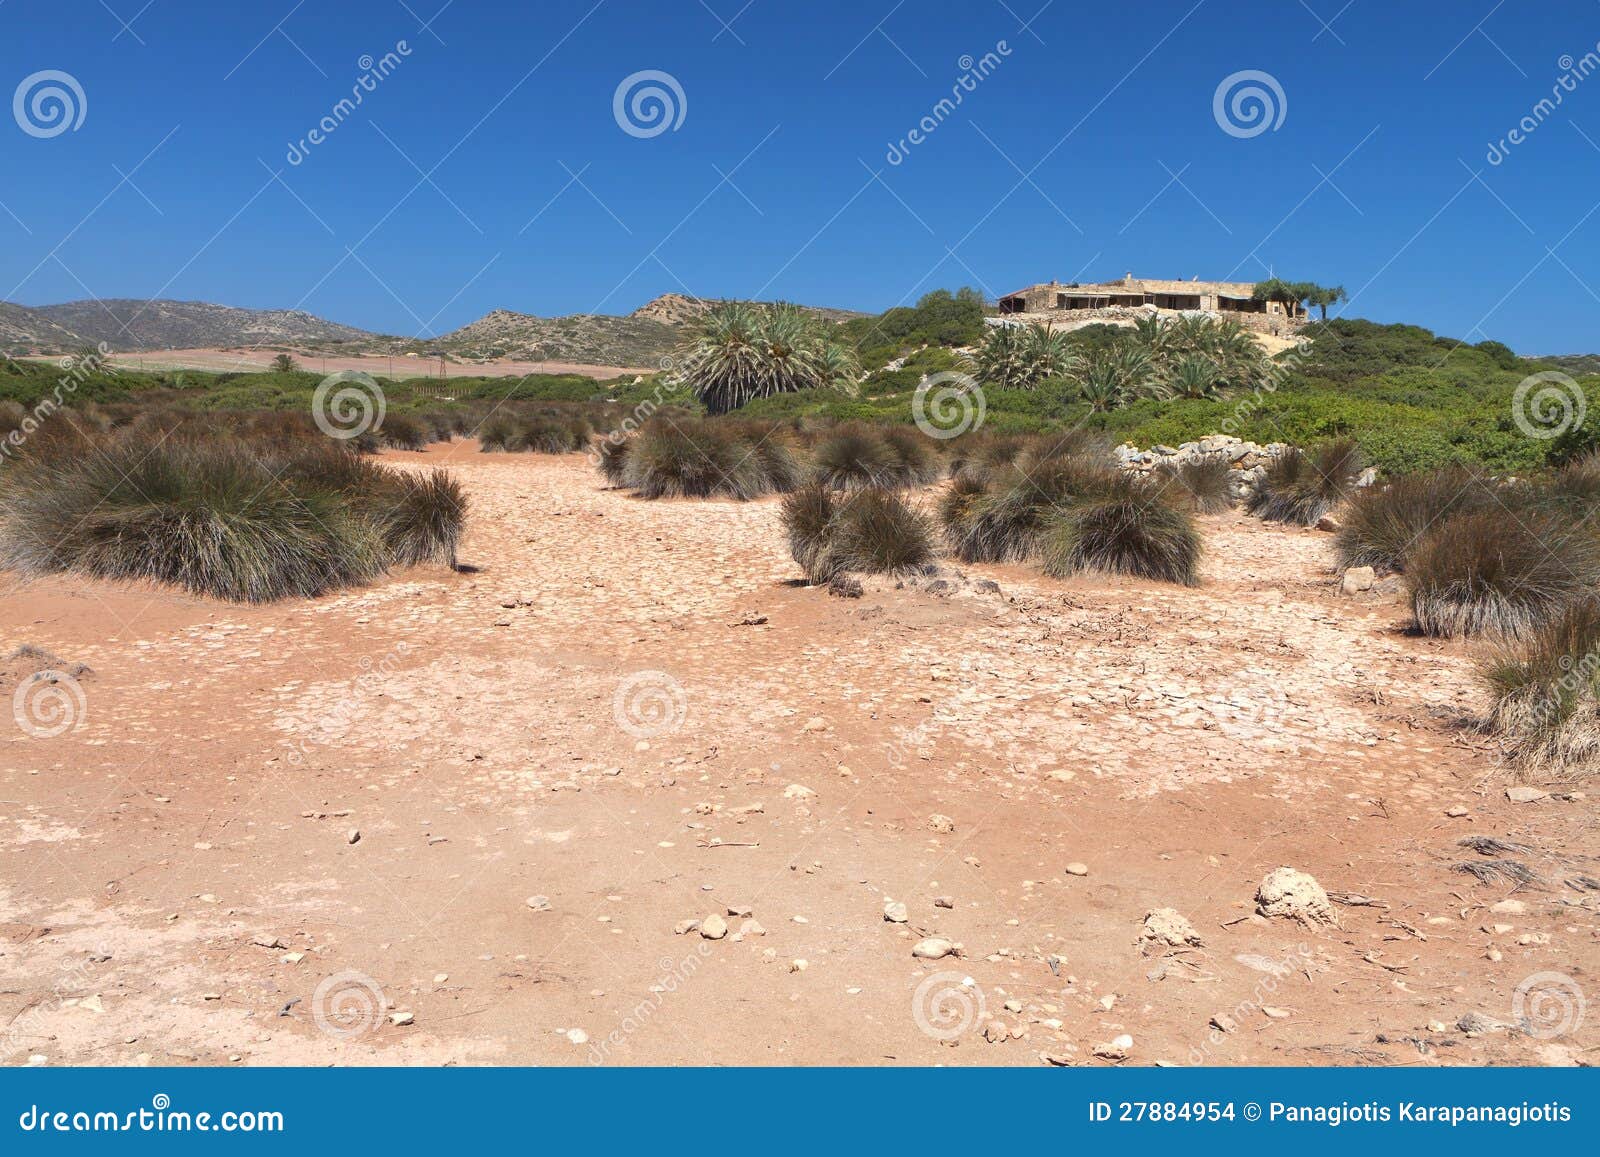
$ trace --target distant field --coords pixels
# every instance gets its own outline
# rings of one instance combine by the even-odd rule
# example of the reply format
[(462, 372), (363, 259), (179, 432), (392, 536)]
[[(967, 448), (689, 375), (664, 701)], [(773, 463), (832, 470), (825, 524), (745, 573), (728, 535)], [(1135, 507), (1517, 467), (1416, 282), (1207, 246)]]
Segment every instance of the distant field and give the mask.
[[(168, 350), (145, 354), (135, 353), (112, 354), (111, 363), (117, 367), (155, 371), (184, 370), (249, 372), (269, 369), (278, 351), (268, 350), (203, 348)], [(520, 377), (532, 374), (577, 374), (604, 381), (629, 374), (653, 374), (658, 368), (585, 365), (572, 363), (497, 360), (471, 363), (446, 363), (446, 377)], [(375, 356), (313, 356), (295, 357), (300, 369), (321, 373), (360, 371), (375, 377), (402, 378), (440, 376), (440, 362), (436, 359)]]

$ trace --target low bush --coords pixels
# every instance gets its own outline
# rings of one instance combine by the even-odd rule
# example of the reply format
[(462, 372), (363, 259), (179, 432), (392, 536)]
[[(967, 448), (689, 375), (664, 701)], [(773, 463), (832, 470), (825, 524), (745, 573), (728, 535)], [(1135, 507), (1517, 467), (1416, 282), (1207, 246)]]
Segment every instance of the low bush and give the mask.
[(877, 432), (863, 427), (844, 427), (819, 443), (814, 452), (812, 480), (830, 489), (851, 490), (901, 484), (904, 468), (901, 458)]
[(682, 497), (727, 497), (742, 501), (793, 489), (800, 472), (783, 442), (770, 438), (757, 444), (740, 435), (737, 425), (710, 420), (656, 418), (645, 424), (627, 452), (621, 472), (624, 484), (645, 498)]
[(1592, 532), (1557, 514), (1528, 508), (1512, 514), (1498, 509), (1453, 515), (1429, 532), (1406, 558), (1405, 572), (1416, 624), (1426, 634), (1440, 636), (1481, 635), (1524, 638), (1592, 590), (1600, 580), (1600, 549)]
[(376, 433), (383, 444), (392, 448), (413, 451), (423, 450), (431, 439), (431, 431), (425, 428), (422, 422), (410, 415), (391, 413), (385, 415)]
[(1170, 500), (1159, 485), (1122, 476), (1100, 493), (1082, 500), (1051, 516), (1042, 545), (1043, 569), (1048, 576), (1065, 577), (1085, 571), (1120, 574), (1190, 586), (1197, 586), (1201, 541), (1190, 513)]

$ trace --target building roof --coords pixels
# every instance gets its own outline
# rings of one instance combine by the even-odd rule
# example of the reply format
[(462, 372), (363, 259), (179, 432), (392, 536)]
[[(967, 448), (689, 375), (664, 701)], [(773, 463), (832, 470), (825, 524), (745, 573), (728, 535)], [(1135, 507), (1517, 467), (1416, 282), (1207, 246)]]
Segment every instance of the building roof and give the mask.
[(1108, 282), (1067, 285), (1058, 282), (1038, 283), (1004, 296), (1013, 297), (1037, 290), (1047, 290), (1085, 296), (1097, 296), (1123, 294), (1209, 294), (1237, 298), (1251, 298), (1256, 282), (1236, 282), (1134, 278), (1131, 274), (1124, 278)]

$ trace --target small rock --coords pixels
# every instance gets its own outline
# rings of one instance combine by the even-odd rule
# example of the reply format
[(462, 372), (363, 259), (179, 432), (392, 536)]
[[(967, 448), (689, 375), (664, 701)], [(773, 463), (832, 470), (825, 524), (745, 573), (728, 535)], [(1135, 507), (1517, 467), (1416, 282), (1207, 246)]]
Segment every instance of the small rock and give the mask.
[(808, 799), (816, 797), (815, 791), (803, 785), (797, 783), (788, 785), (784, 790), (783, 795), (785, 799)]
[(720, 915), (712, 914), (700, 921), (699, 932), (702, 937), (709, 940), (720, 940), (728, 934), (728, 927), (724, 919)]
[(907, 923), (909, 916), (907, 906), (904, 902), (886, 901), (884, 905), (883, 914), (885, 921), (895, 923)]
[(1448, 817), (1455, 818), (1461, 818), (1470, 815), (1470, 809), (1463, 805), (1455, 805), (1445, 810), (1444, 814)]
[(1225, 1033), (1231, 1033), (1236, 1031), (1238, 1027), (1238, 1022), (1230, 1016), (1224, 1013), (1212, 1017), (1209, 1024), (1218, 1030)]
[(1009, 1029), (998, 1021), (988, 1021), (983, 1030), (984, 1039), (993, 1045), (1004, 1042), (1010, 1035)]
[(1014, 1013), (1018, 1013), (1022, 1012), (1024, 1006), (1020, 1000), (1013, 999), (1009, 999), (1004, 1002), (1004, 1008), (1008, 1011)]
[[(1324, 515), (1315, 523), (1315, 528), (1320, 531), (1332, 533), (1338, 531), (1342, 525), (1333, 515)], [(1356, 569), (1364, 569), (1370, 572), (1372, 568), (1353, 568)]]
[(937, 833), (946, 834), (955, 833), (955, 823), (951, 817), (936, 813), (929, 817), (928, 823), (931, 830)]
[(1376, 578), (1374, 567), (1369, 566), (1350, 567), (1344, 572), (1341, 582), (1341, 594), (1350, 595), (1371, 590), (1375, 584)]
[(934, 907), (945, 909), (953, 909), (954, 905), (952, 898), (947, 896), (940, 896), (934, 898), (932, 902)]
[(1087, 865), (1081, 862), (1071, 862), (1065, 866), (1065, 873), (1072, 876), (1079, 877), (1086, 877), (1089, 873), (1089, 869)]
[(1508, 800), (1515, 803), (1527, 803), (1536, 802), (1548, 798), (1549, 793), (1545, 791), (1525, 785), (1516, 785), (1506, 789), (1505, 795)]
[(449, 979), (448, 974), (444, 973), (437, 973), (433, 978), (433, 984), (443, 984)]
[(1141, 941), (1148, 946), (1158, 945), (1172, 947), (1201, 946), (1204, 941), (1185, 917), (1172, 908), (1161, 908), (1149, 912), (1145, 917), (1140, 937)]
[(528, 907), (536, 911), (547, 911), (551, 910), (551, 905), (548, 897), (541, 895), (529, 896), (525, 902)]
[(1498, 1022), (1474, 1011), (1461, 1015), (1457, 1022), (1457, 1027), (1460, 1031), (1469, 1036), (1478, 1036), (1493, 1032), (1502, 1027)]
[(742, 922), (737, 934), (741, 937), (758, 935), (763, 936), (766, 934), (766, 930), (760, 923), (753, 919), (749, 919)]
[(674, 926), (674, 935), (684, 935), (699, 930), (701, 923), (699, 919), (686, 919), (678, 921)]
[(575, 1045), (582, 1045), (588, 1043), (589, 1038), (587, 1033), (581, 1028), (568, 1029), (565, 1035), (569, 1042)]
[(359, 829), (353, 828), (347, 832), (346, 838), (348, 844), (353, 845), (359, 842), (361, 838), (361, 834)]
[(412, 1024), (414, 1020), (414, 1013), (407, 1011), (398, 1011), (389, 1014), (389, 1019), (392, 1025), (399, 1026), (404, 1026)]
[(959, 955), (959, 945), (942, 937), (928, 937), (918, 942), (912, 949), (912, 955), (917, 958), (934, 960), (953, 955)]
[(1511, 915), (1522, 915), (1526, 913), (1527, 909), (1525, 902), (1514, 899), (1505, 899), (1492, 904), (1489, 911), (1496, 914)]
[(1256, 895), (1257, 909), (1262, 916), (1294, 918), (1306, 923), (1334, 923), (1335, 919), (1331, 903), (1324, 889), (1312, 876), (1289, 867), (1281, 867), (1270, 872), (1261, 882)]
[(804, 972), (809, 966), (809, 962), (801, 957), (791, 960), (789, 967), (789, 971), (793, 973)]
[(1292, 1015), (1291, 1011), (1285, 1008), (1274, 1006), (1262, 1006), (1261, 1010), (1264, 1015), (1272, 1019), (1287, 1019)]

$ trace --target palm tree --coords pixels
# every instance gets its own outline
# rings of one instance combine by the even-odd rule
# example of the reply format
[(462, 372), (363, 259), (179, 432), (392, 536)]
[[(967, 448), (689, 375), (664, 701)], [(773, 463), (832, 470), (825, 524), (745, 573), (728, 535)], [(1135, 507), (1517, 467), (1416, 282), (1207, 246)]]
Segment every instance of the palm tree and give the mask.
[(854, 393), (860, 370), (852, 354), (835, 340), (815, 316), (784, 302), (769, 306), (723, 301), (706, 311), (699, 334), (679, 348), (677, 376), (692, 388), (711, 414), (726, 413), (754, 399), (807, 389), (832, 388)]
[(1066, 332), (1056, 333), (1051, 325), (1035, 324), (1029, 327), (1024, 343), (1024, 355), (1028, 365), (1030, 388), (1045, 379), (1066, 376), (1076, 368), (1080, 360)]
[(999, 325), (988, 328), (980, 345), (971, 360), (975, 374), (982, 382), (1002, 388), (1027, 388), (1029, 381), (1029, 366), (1023, 331), (1011, 325)]
[(297, 365), (293, 357), (287, 353), (279, 353), (272, 359), (272, 367), (274, 371), (287, 373), (297, 369)]
[(1221, 370), (1215, 361), (1203, 355), (1189, 355), (1171, 364), (1163, 374), (1162, 385), (1168, 396), (1184, 399), (1205, 399), (1218, 397), (1221, 378)]

